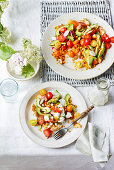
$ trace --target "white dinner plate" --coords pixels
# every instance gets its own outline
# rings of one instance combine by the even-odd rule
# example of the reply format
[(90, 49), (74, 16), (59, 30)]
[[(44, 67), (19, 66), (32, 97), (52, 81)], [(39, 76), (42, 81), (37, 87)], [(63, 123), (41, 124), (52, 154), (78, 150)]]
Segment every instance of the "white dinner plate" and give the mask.
[(38, 85), (33, 87), (26, 95), (23, 100), (20, 107), (20, 122), (23, 129), (25, 133), (30, 139), (36, 143), (46, 147), (55, 148), (57, 148), (65, 146), (75, 141), (82, 133), (86, 125), (88, 116), (84, 117), (80, 122), (82, 126), (81, 128), (75, 128), (71, 127), (71, 132), (69, 132), (63, 137), (58, 140), (56, 140), (52, 137), (51, 137), (48, 139), (46, 139), (43, 133), (43, 132), (38, 131), (37, 125), (36, 127), (32, 127), (30, 124), (30, 120), (34, 118), (33, 115), (32, 109), (31, 108), (33, 103), (35, 103), (35, 98), (38, 94), (41, 89), (44, 88), (49, 91), (52, 90), (58, 90), (64, 97), (66, 93), (69, 93), (71, 96), (73, 104), (76, 104), (77, 106), (77, 111), (81, 113), (82, 112), (86, 110), (87, 108), (86, 104), (83, 98), (79, 92), (76, 89), (69, 85), (64, 83), (58, 82), (45, 82), (47, 83), (38, 84)]
[(68, 60), (64, 65), (58, 64), (57, 65), (56, 59), (50, 54), (52, 54), (52, 50), (50, 46), (49, 45), (51, 41), (51, 39), (55, 34), (55, 26), (57, 26), (61, 24), (65, 24), (67, 23), (66, 21), (70, 19), (79, 21), (84, 18), (87, 18), (92, 24), (94, 23), (98, 23), (98, 25), (103, 27), (106, 31), (106, 33), (110, 36), (108, 37), (114, 36), (114, 32), (110, 25), (105, 21), (101, 18), (93, 14), (88, 13), (74, 12), (75, 13), (64, 14), (60, 17), (51, 22), (51, 23), (46, 30), (43, 37), (42, 42), (42, 50), (43, 56), (49, 66), (57, 73), (65, 77), (75, 79), (79, 79), (81, 80), (93, 78), (103, 73), (108, 69), (110, 68), (114, 61), (114, 44), (112, 44), (112, 47), (108, 50), (107, 51), (105, 58), (102, 63), (98, 64), (95, 68), (87, 70), (75, 70), (75, 69), (72, 62), (71, 64), (70, 58), (66, 60)]

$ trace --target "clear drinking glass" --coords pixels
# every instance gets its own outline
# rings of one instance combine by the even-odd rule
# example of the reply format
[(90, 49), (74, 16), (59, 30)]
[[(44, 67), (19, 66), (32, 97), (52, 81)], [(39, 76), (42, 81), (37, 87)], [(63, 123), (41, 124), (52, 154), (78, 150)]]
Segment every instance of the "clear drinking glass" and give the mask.
[(16, 102), (17, 100), (18, 87), (18, 83), (14, 80), (9, 78), (8, 79), (4, 79), (0, 84), (0, 90), (1, 94), (6, 101), (9, 102)]

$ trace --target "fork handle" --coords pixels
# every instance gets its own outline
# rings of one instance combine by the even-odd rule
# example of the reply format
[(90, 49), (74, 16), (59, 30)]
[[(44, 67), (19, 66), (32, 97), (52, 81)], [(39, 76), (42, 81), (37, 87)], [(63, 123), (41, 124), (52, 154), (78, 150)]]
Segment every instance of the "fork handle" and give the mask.
[(78, 121), (80, 119), (84, 117), (88, 114), (88, 112), (94, 108), (93, 104), (92, 106), (91, 106), (86, 110), (82, 113), (81, 114), (78, 118), (73, 121), (68, 127), (68, 128)]

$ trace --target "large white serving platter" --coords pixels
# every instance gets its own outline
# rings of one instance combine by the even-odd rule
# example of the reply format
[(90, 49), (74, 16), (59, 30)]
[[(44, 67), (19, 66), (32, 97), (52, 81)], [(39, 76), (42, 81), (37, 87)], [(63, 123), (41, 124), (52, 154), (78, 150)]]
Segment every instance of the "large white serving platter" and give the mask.
[(80, 113), (87, 109), (87, 107), (84, 99), (81, 95), (76, 89), (69, 85), (64, 83), (58, 82), (45, 82), (47, 83), (38, 84), (38, 85), (33, 87), (26, 95), (23, 100), (20, 106), (20, 122), (23, 129), (26, 134), (30, 139), (36, 143), (46, 147), (55, 148), (57, 148), (65, 146), (75, 141), (82, 133), (86, 125), (88, 116), (84, 117), (80, 122), (82, 126), (82, 128), (71, 128), (71, 132), (70, 133), (68, 132), (65, 136), (58, 140), (56, 140), (52, 137), (48, 139), (46, 139), (43, 133), (39, 131), (38, 130), (37, 125), (36, 127), (32, 127), (29, 122), (32, 118), (33, 120), (33, 113), (31, 108), (33, 103), (35, 102), (35, 98), (38, 94), (40, 89), (44, 88), (49, 91), (54, 90), (58, 90), (64, 97), (66, 93), (69, 93), (71, 95), (73, 104), (76, 104), (78, 109), (76, 110)]
[(114, 36), (114, 32), (111, 26), (105, 21), (101, 18), (93, 14), (80, 12), (73, 12), (75, 13), (64, 14), (62, 15), (58, 18), (51, 22), (51, 23), (46, 30), (43, 37), (42, 42), (42, 50), (43, 56), (49, 66), (57, 73), (63, 76), (68, 78), (84, 80), (84, 79), (88, 79), (96, 77), (100, 75), (110, 68), (114, 61), (114, 44), (112, 44), (112, 46), (107, 52), (105, 58), (102, 63), (96, 66), (95, 68), (87, 70), (75, 70), (72, 63), (68, 59), (66, 63), (67, 64), (62, 65), (58, 64), (57, 63), (54, 57), (51, 55), (52, 51), (51, 47), (49, 46), (51, 39), (55, 34), (55, 26), (57, 26), (61, 24), (65, 24), (67, 23), (66, 21), (70, 19), (79, 21), (84, 18), (86, 18), (92, 23), (97, 23), (104, 28), (109, 36)]

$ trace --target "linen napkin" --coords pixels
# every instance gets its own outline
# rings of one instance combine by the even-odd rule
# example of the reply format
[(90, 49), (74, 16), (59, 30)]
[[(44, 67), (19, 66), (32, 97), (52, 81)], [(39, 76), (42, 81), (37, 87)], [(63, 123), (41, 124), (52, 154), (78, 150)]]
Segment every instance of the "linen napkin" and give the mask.
[(88, 124), (84, 132), (78, 139), (76, 142), (75, 146), (77, 150), (78, 149), (81, 152), (90, 156), (92, 156), (92, 157), (95, 163), (96, 162), (100, 163), (100, 166), (103, 167), (104, 167), (109, 158), (109, 128), (106, 128), (102, 129), (97, 126), (92, 124), (93, 123), (88, 123)]

